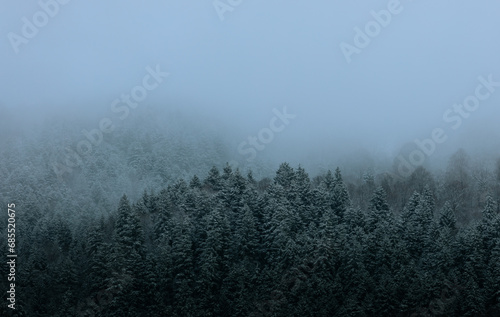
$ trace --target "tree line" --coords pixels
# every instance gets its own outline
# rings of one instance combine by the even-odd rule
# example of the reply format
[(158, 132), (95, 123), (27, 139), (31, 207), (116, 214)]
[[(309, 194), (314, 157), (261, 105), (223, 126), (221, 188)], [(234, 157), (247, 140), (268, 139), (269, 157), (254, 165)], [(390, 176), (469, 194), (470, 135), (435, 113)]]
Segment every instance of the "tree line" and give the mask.
[[(293, 168), (287, 163), (282, 163), (272, 178), (256, 180), (250, 171), (246, 176), (227, 165), (221, 170), (213, 166), (205, 178), (180, 179), (158, 192), (145, 192), (139, 200), (132, 201), (124, 194), (114, 209), (107, 214), (71, 222), (59, 213), (42, 214), (35, 205), (22, 207), (34, 211), (19, 218), (17, 316), (491, 316), (500, 315), (500, 221), (495, 182), (478, 192), (470, 189), (470, 183), (459, 181), (469, 171), (449, 169), (449, 181), (441, 186), (425, 168), (419, 168), (406, 180), (395, 180), (389, 176), (379, 179), (366, 175), (364, 183), (358, 185), (344, 181), (340, 169), (311, 178), (302, 167)], [(3, 304), (0, 314), (13, 314)], [(7, 266), (2, 266), (2, 276), (7, 276)], [(2, 289), (7, 289), (6, 280), (2, 279)]]

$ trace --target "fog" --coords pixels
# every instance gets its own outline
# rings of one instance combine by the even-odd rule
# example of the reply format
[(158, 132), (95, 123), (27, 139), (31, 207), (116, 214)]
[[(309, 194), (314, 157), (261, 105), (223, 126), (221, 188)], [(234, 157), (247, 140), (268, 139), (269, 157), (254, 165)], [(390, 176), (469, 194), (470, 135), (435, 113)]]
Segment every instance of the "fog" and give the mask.
[(6, 252), (0, 282), (4, 294), (0, 316), (416, 316), (500, 316), (500, 40), (500, 1), (424, 1), (402, 0), (356, 1), (171, 0), (119, 1), (33, 0), (29, 1), (4, 1), (0, 15), (0, 204), (0, 248)]
[(448, 122), (444, 118), (447, 111), (474, 94), (482, 79), (500, 82), (500, 45), (497, 39), (500, 4), (494, 0), (480, 2), (364, 1), (315, 1), (311, 2), (265, 1), (202, 2), (158, 1), (68, 1), (64, 4), (48, 1), (9, 2), (0, 14), (0, 25), (4, 35), (0, 52), (1, 90), (0, 100), (4, 139), (20, 130), (29, 131), (41, 120), (50, 120), (71, 126), (76, 131), (95, 128), (104, 116), (118, 122), (122, 111), (112, 111), (113, 101), (142, 83), (148, 67), (169, 74), (134, 108), (130, 107), (128, 118), (152, 115), (160, 110), (166, 118), (175, 112), (196, 123), (179, 128), (192, 131), (194, 126), (208, 126), (223, 136), (232, 149), (235, 162), (244, 162), (252, 156), (237, 149), (239, 145), (268, 127), (276, 112), (285, 110), (294, 117), (257, 153), (256, 158), (276, 162), (287, 161), (316, 168), (326, 162), (338, 164), (364, 153), (376, 159), (392, 161), (399, 154), (417, 148), (413, 140), (431, 139), (434, 128), (442, 129), (446, 137), (425, 160), (437, 162), (462, 147), (479, 154), (498, 155), (500, 130), (497, 123), (500, 113), (500, 93), (498, 85), (480, 90), (486, 97), (464, 114), (458, 126), (456, 112), (448, 113)]

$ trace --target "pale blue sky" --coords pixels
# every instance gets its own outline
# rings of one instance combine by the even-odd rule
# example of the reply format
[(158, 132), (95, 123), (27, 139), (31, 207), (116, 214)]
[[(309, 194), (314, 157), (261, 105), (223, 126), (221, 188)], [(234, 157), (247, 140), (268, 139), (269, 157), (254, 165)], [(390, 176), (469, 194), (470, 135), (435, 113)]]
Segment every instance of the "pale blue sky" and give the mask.
[[(480, 1), (401, 1), (402, 12), (392, 16), (391, 22), (348, 64), (340, 48), (342, 41), (353, 45), (354, 27), (362, 28), (374, 19), (369, 12), (385, 9), (391, 1), (283, 1), (244, 0), (221, 21), (211, 1), (125, 1), (121, 0), (95, 1), (73, 0), (59, 8), (59, 12), (26, 44), (21, 44), (16, 55), (8, 37), (10, 31), (22, 36), (23, 17), (30, 19), (41, 9), (37, 1), (3, 1), (0, 22), (1, 37), (0, 44), (0, 105), (17, 110), (25, 108), (36, 109), (42, 113), (58, 108), (107, 111), (113, 99), (140, 83), (147, 66), (159, 65), (171, 75), (159, 88), (151, 92), (144, 104), (206, 112), (238, 127), (242, 137), (256, 133), (267, 124), (273, 115), (272, 109), (286, 107), (298, 117), (275, 141), (276, 149), (319, 147), (344, 142), (366, 145), (375, 149), (390, 150), (417, 137), (426, 137), (436, 126), (448, 127), (441, 117), (446, 110), (473, 92), (478, 83), (477, 77), (491, 74), (500, 82), (500, 2), (492, 0)], [(500, 88), (472, 114), (458, 131), (448, 130), (451, 140), (471, 139), (470, 134), (480, 129), (499, 136)]]

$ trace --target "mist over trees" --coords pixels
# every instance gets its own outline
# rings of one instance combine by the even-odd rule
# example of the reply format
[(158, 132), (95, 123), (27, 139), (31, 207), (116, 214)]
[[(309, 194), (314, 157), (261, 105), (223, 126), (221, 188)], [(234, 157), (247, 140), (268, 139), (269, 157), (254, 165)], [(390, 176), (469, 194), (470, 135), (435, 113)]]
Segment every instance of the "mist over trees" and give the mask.
[[(271, 166), (262, 166), (256, 170), (219, 163), (231, 159), (231, 148), (223, 137), (205, 127), (199, 127), (205, 134), (176, 129), (174, 121), (184, 128), (181, 118), (175, 118), (167, 131), (154, 124), (145, 125), (139, 121), (118, 128), (61, 181), (54, 172), (52, 162), (60, 158), (60, 134), (78, 140), (79, 134), (70, 128), (51, 124), (41, 125), (38, 133), (5, 142), (1, 152), (1, 204), (16, 201), (19, 257), (17, 315), (22, 316), (431, 316), (494, 316), (500, 313), (498, 286), (500, 282), (500, 158), (491, 166), (474, 164), (474, 157), (462, 149), (451, 155), (444, 170), (430, 171), (420, 165), (407, 178), (388, 172), (377, 173), (373, 166), (347, 174), (338, 168), (311, 175), (303, 167), (282, 163), (271, 172)], [(8, 267), (2, 266), (2, 276), (6, 276)], [(1, 288), (8, 287), (6, 279), (2, 279)], [(2, 315), (12, 313), (2, 306)], [(6, 228), (6, 219), (2, 218), (2, 228)]]
[(293, 316), (500, 316), (500, 45), (498, 40), (500, 1), (441, 1), (254, 1), (232, 0), (192, 1), (93, 1), (39, 0), (35, 1), (3, 1), (0, 18), (3, 39), (0, 51), (0, 220), (0, 249), (4, 251), (0, 274), (0, 316), (80, 317), (113, 316), (241, 316), (262, 317)]

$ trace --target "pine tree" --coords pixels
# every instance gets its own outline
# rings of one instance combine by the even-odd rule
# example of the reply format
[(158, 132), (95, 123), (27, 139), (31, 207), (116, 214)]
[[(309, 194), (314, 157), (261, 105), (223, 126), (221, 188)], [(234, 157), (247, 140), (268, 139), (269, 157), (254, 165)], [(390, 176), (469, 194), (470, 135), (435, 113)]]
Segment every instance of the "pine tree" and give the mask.
[(102, 217), (98, 224), (92, 226), (88, 234), (87, 240), (89, 261), (89, 269), (86, 273), (90, 281), (90, 290), (94, 292), (104, 289), (107, 279), (111, 274), (111, 270), (109, 261), (110, 259), (109, 255), (111, 250), (111, 246), (109, 243), (105, 243), (104, 231), (105, 227), (104, 219)]
[(67, 255), (70, 249), (70, 247), (73, 241), (72, 233), (69, 227), (68, 223), (59, 217), (57, 217), (53, 222), (54, 229), (53, 230), (58, 245), (63, 254)]
[(230, 182), (231, 179), (233, 175), (233, 171), (231, 165), (230, 167), (229, 163), (226, 163), (226, 164), (223, 169), (223, 173), (221, 177), (223, 182), (227, 182), (226, 183)]
[(175, 292), (174, 294), (173, 271), (173, 263), (172, 246), (166, 241), (164, 241), (158, 245), (156, 253), (153, 258), (154, 262), (153, 270), (157, 285), (157, 292), (153, 298), (155, 302), (157, 302), (159, 307), (164, 309), (163, 313), (169, 315), (173, 315), (173, 307), (177, 301), (174, 300)]
[(345, 211), (350, 205), (350, 200), (347, 188), (344, 182), (339, 168), (337, 166), (335, 173), (335, 184), (333, 194), (333, 204), (332, 209), (334, 209), (338, 215), (342, 218)]
[(439, 217), (439, 225), (442, 232), (442, 230), (446, 230), (454, 234), (457, 228), (456, 224), (456, 220), (451, 204), (447, 201), (444, 205), (444, 206)]
[(469, 262), (465, 266), (465, 271), (463, 283), (466, 291), (462, 292), (460, 297), (460, 301), (461, 311), (459, 311), (460, 316), (485, 316), (485, 300), (484, 295), (480, 287), (477, 282), (478, 278), (473, 267)]
[(170, 187), (170, 198), (172, 202), (175, 206), (179, 206), (185, 202), (185, 198), (187, 193), (189, 189), (188, 184), (183, 180), (185, 179), (179, 179), (174, 183), (172, 187)]
[(367, 229), (367, 215), (359, 208), (352, 208), (352, 207), (347, 209), (345, 214), (344, 221), (345, 226), (351, 230), (356, 230), (354, 229), (360, 228), (364, 230)]
[(274, 178), (274, 182), (279, 185), (283, 187), (286, 190), (290, 189), (290, 188), (295, 177), (295, 175), (294, 171), (292, 167), (290, 167), (288, 163), (282, 163), (279, 167)]
[(58, 274), (56, 281), (57, 287), (62, 294), (67, 297), (67, 300), (72, 301), (76, 298), (72, 295), (78, 293), (78, 276), (77, 267), (75, 263), (68, 257), (67, 257), (57, 266), (55, 270)]
[(478, 241), (478, 247), (475, 251), (480, 253), (479, 257), (483, 260), (481, 264), (485, 264), (490, 261), (491, 255), (491, 251), (500, 240), (500, 219), (496, 212), (496, 208), (495, 203), (492, 197), (488, 195), (487, 199), (486, 204), (483, 210), (483, 218), (481, 222), (474, 228), (477, 233)]
[(450, 271), (453, 264), (454, 251), (455, 247), (455, 237), (458, 231), (454, 214), (451, 204), (447, 201), (442, 209), (437, 222), (433, 229), (435, 231), (432, 235), (433, 241), (431, 242), (432, 248), (431, 261), (435, 271), (439, 271), (445, 274)]
[(320, 234), (322, 241), (322, 245), (325, 249), (338, 247), (338, 236), (343, 233), (344, 226), (339, 226), (340, 222), (339, 218), (335, 212), (330, 208), (324, 211), (319, 228)]
[(424, 227), (425, 230), (429, 230), (430, 226), (434, 219), (434, 215), (435, 205), (434, 197), (430, 190), (428, 186), (426, 186), (421, 196), (422, 213), (419, 216), (421, 217)]
[(116, 246), (115, 257), (115, 268), (124, 269), (129, 272), (138, 270), (136, 263), (140, 262), (144, 257), (144, 236), (137, 215), (132, 209), (129, 201), (126, 195), (123, 195), (120, 201), (118, 209), (118, 216), (115, 229), (115, 240)]
[(208, 176), (207, 177), (204, 181), (204, 186), (210, 190), (214, 191), (218, 191), (221, 190), (222, 186), (222, 178), (221, 178), (219, 170), (214, 166), (210, 169)]
[(259, 246), (259, 238), (255, 218), (253, 213), (249, 206), (245, 204), (242, 208), (240, 212), (242, 215), (241, 219), (237, 225), (236, 235), (237, 253), (238, 258), (242, 260), (246, 265), (250, 265), (250, 262), (254, 262), (257, 258), (257, 254)]
[(348, 207), (349, 208), (351, 204), (348, 192), (345, 184), (343, 181), (341, 173), (339, 168), (337, 168), (333, 177), (330, 169), (320, 184), (319, 188), (315, 192), (318, 200), (317, 204), (320, 211), (318, 212), (320, 216), (326, 208), (330, 208), (341, 222)]
[(308, 175), (303, 168), (299, 166), (296, 170), (294, 180), (292, 183), (289, 195), (291, 202), (292, 207), (298, 211), (296, 212), (300, 215), (302, 227), (306, 227), (315, 221), (315, 215), (313, 211), (313, 198), (310, 179)]
[(362, 302), (364, 297), (368, 294), (368, 291), (372, 283), (369, 274), (365, 267), (363, 241), (364, 233), (358, 231), (358, 235), (352, 236), (352, 238), (346, 240), (346, 244), (342, 250), (340, 256), (341, 264), (337, 274), (341, 281), (342, 288), (341, 297), (339, 300), (344, 305), (340, 308), (339, 315), (349, 316), (358, 315), (366, 315)]
[(294, 181), (291, 189), (296, 195), (300, 200), (301, 204), (308, 205), (312, 203), (311, 198), (311, 184), (309, 176), (302, 167), (299, 166), (295, 172)]
[(415, 192), (410, 199), (402, 214), (402, 221), (400, 229), (400, 232), (405, 241), (410, 254), (412, 255), (414, 259), (419, 259), (423, 252), (430, 248), (432, 227), (433, 219), (429, 201), (423, 196)]
[(219, 196), (224, 203), (226, 207), (235, 212), (243, 206), (243, 194), (247, 186), (246, 181), (237, 168), (237, 170), (233, 173), (232, 171), (228, 176), (228, 179), (224, 181), (224, 184)]
[(491, 307), (489, 314), (492, 315), (496, 315), (500, 314), (500, 290), (498, 286), (500, 283), (500, 240), (496, 240), (494, 246), (491, 251), (491, 256), (490, 260), (488, 264), (488, 271), (486, 276), (485, 295), (487, 306)]
[(200, 180), (197, 175), (194, 175), (191, 180), (189, 186), (191, 188), (196, 188), (201, 189), (202, 185)]
[[(284, 269), (289, 267), (294, 263), (297, 252), (297, 247), (295, 239), (299, 231), (300, 220), (299, 216), (294, 209), (290, 207), (285, 199), (275, 199), (271, 198), (265, 208), (265, 212), (267, 216), (267, 222), (265, 232), (265, 240), (267, 244), (268, 252), (268, 262), (278, 269)], [(282, 191), (282, 187), (278, 185), (274, 185), (277, 192)], [(281, 192), (280, 196), (285, 194)]]
[(386, 193), (382, 187), (378, 187), (374, 193), (372, 198), (370, 201), (369, 213), (367, 226), (368, 232), (372, 232), (379, 227), (385, 228), (388, 227), (391, 222), (391, 213), (388, 206), (386, 198)]
[(160, 240), (164, 239), (165, 236), (169, 235), (171, 226), (171, 219), (173, 211), (173, 207), (169, 195), (168, 191), (164, 189), (159, 194), (157, 201), (157, 213), (155, 216), (153, 232), (154, 239), (157, 243)]
[(175, 311), (177, 315), (182, 316), (188, 315), (195, 310), (195, 304), (193, 291), (195, 284), (195, 280), (193, 275), (194, 269), (194, 261), (192, 224), (189, 217), (185, 216), (183, 219), (179, 219), (175, 222), (173, 230), (172, 253), (172, 266), (173, 288), (175, 304)]
[(254, 186), (256, 186), (257, 182), (254, 177), (253, 174), (252, 170), (249, 170), (247, 174), (247, 180), (249, 184), (249, 185)]
[(200, 300), (201, 308), (206, 311), (207, 315), (221, 315), (223, 309), (220, 305), (220, 294), (223, 282), (228, 273), (228, 269), (229, 265), (228, 261), (230, 257), (228, 253), (230, 237), (230, 230), (228, 221), (222, 207), (218, 206), (207, 216), (206, 229), (206, 238), (201, 247), (201, 253), (199, 258), (200, 264), (200, 275), (198, 281), (199, 292), (204, 295), (202, 300)]
[(325, 176), (322, 180), (320, 184), (320, 188), (324, 189), (325, 192), (332, 192), (336, 184), (335, 180), (331, 171), (332, 170), (328, 170)]
[(488, 195), (486, 200), (486, 204), (483, 210), (483, 218), (485, 222), (491, 222), (495, 217), (495, 216), (499, 214), (496, 211), (495, 201), (494, 200), (492, 196)]

